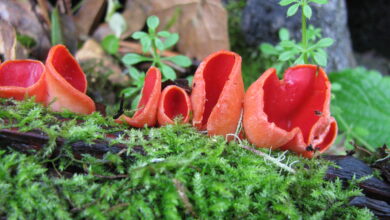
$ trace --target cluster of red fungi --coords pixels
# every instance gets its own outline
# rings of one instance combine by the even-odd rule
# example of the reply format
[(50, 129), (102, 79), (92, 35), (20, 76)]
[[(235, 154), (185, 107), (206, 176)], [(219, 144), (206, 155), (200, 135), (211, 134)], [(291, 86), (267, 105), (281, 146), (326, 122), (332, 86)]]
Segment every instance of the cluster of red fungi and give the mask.
[[(245, 91), (241, 73), (241, 58), (238, 54), (227, 51), (219, 51), (205, 58), (195, 73), (190, 96), (183, 88), (173, 85), (168, 86), (161, 91), (161, 74), (158, 68), (152, 67), (146, 73), (145, 82), (138, 108), (132, 117), (122, 115), (115, 121), (119, 123), (126, 123), (133, 127), (155, 126), (157, 123), (162, 126), (167, 124), (174, 123), (174, 118), (181, 116), (183, 124), (190, 122), (192, 112), (192, 125), (201, 130), (205, 130), (210, 135), (220, 135), (227, 136), (235, 133), (241, 120), (244, 130), (239, 136), (245, 137), (252, 143), (258, 147), (287, 150), (293, 151), (302, 156), (310, 158), (316, 153), (321, 153), (327, 150), (335, 140), (337, 133), (337, 125), (329, 110), (330, 100), (330, 83), (324, 70), (314, 65), (298, 65), (290, 68), (286, 71), (282, 80), (278, 79), (275, 68), (269, 69)], [(82, 114), (89, 114), (95, 111), (95, 104), (91, 98), (86, 95), (87, 81), (84, 73), (75, 59), (63, 45), (58, 45), (51, 48), (45, 64), (34, 60), (18, 60), (6, 61), (0, 65), (0, 97), (21, 100), (27, 97), (35, 96), (35, 101), (49, 107), (54, 111), (61, 111), (65, 109)]]

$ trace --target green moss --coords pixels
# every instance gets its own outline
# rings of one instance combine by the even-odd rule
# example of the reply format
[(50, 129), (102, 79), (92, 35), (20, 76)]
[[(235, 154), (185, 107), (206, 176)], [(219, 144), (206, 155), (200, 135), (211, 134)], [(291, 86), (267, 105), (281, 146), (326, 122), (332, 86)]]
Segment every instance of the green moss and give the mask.
[[(46, 152), (52, 150), (56, 143), (51, 141), (52, 147), (48, 146), (40, 154), (26, 155), (8, 148), (0, 151), (0, 190), (2, 194), (0, 201), (0, 216), (11, 219), (24, 218), (35, 219), (46, 218), (69, 219), (103, 219), (112, 218), (119, 219), (140, 218), (151, 219), (155, 218), (178, 219), (182, 218), (219, 219), (233, 219), (237, 218), (256, 219), (369, 219), (373, 217), (369, 210), (346, 206), (350, 197), (361, 194), (354, 184), (345, 190), (340, 181), (328, 182), (323, 179), (328, 162), (319, 159), (307, 160), (289, 154), (283, 155), (279, 152), (270, 152), (274, 158), (285, 157), (277, 159), (294, 169), (295, 173), (288, 172), (275, 164), (243, 148), (235, 142), (228, 143), (221, 137), (206, 137), (188, 125), (172, 125), (160, 128), (131, 129), (123, 125), (116, 125), (112, 119), (103, 117), (97, 113), (87, 116), (79, 116), (69, 113), (52, 113), (30, 101), (4, 106), (8, 101), (0, 100), (1, 105), (0, 116), (4, 121), (0, 124), (0, 128), (18, 127), (26, 130), (38, 128), (48, 133), (53, 140), (59, 137), (67, 138), (70, 142), (82, 140), (87, 141), (103, 137), (108, 132), (123, 131), (122, 135), (110, 143), (125, 143), (129, 148), (124, 154), (134, 159), (127, 159), (116, 154), (109, 153), (98, 159), (86, 154), (81, 160), (74, 158), (68, 148), (60, 157), (52, 158)], [(146, 154), (131, 149), (137, 146), (142, 146)], [(242, 145), (251, 146), (244, 141)], [(268, 155), (268, 150), (263, 151)]]

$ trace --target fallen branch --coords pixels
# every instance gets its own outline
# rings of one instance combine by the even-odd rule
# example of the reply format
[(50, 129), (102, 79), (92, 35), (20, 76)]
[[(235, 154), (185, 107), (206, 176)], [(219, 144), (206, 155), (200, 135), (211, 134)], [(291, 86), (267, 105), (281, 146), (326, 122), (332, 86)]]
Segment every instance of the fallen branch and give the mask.
[[(29, 153), (32, 151), (39, 151), (43, 149), (49, 141), (49, 137), (44, 133), (39, 131), (21, 132), (16, 129), (0, 129), (0, 147), (7, 148), (9, 147), (21, 152), (25, 153)], [(101, 157), (105, 154), (109, 152), (115, 154), (123, 153), (123, 149), (127, 149), (127, 146), (123, 144), (116, 144), (110, 145), (108, 140), (95, 140), (94, 143), (88, 143), (81, 141), (77, 141), (69, 144), (71, 148), (73, 153), (76, 157), (80, 158), (82, 154), (90, 154), (96, 157)], [(54, 157), (58, 155), (63, 147), (68, 143), (66, 139), (62, 138), (56, 138), (56, 147), (51, 156)], [(136, 146), (131, 150), (135, 153), (146, 154), (142, 147)], [(124, 153), (123, 157), (126, 157), (133, 160), (133, 156), (127, 156)]]

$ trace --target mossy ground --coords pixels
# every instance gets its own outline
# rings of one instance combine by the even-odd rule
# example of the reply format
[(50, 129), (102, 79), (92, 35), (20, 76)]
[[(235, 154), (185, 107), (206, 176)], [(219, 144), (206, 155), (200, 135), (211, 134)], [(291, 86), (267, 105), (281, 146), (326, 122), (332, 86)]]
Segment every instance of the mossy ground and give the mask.
[[(329, 162), (319, 159), (308, 160), (288, 154), (282, 162), (292, 167), (296, 173), (291, 173), (255, 154), (243, 148), (237, 142), (227, 142), (221, 137), (208, 137), (187, 125), (172, 125), (160, 128), (131, 129), (125, 125), (116, 125), (110, 117), (104, 117), (97, 113), (87, 116), (79, 116), (69, 113), (53, 113), (32, 101), (18, 102), (0, 99), (0, 129), (13, 127), (26, 131), (34, 129), (42, 130), (49, 135), (50, 140), (44, 150), (31, 154), (24, 154), (13, 150), (11, 146), (0, 149), (0, 217), (11, 219), (71, 219), (104, 219), (108, 218), (123, 219), (152, 219), (156, 218), (175, 219), (185, 218), (192, 219), (335, 219), (369, 219), (373, 216), (368, 210), (347, 206), (350, 197), (361, 194), (354, 184), (344, 190), (341, 181), (331, 182), (323, 180)], [(68, 145), (76, 141), (91, 142), (96, 139), (104, 138), (106, 133), (122, 131), (121, 135), (110, 143), (123, 143), (129, 148), (121, 156), (107, 152), (101, 159), (86, 155), (81, 159), (75, 159)], [(55, 140), (60, 137), (68, 140), (60, 156), (54, 158), (50, 156), (56, 144)], [(131, 150), (135, 146), (141, 146), (147, 154), (141, 154)], [(281, 153), (272, 151), (269, 155), (277, 158)], [(130, 156), (134, 159), (126, 159), (123, 155)], [(244, 141), (245, 146), (253, 147)]]

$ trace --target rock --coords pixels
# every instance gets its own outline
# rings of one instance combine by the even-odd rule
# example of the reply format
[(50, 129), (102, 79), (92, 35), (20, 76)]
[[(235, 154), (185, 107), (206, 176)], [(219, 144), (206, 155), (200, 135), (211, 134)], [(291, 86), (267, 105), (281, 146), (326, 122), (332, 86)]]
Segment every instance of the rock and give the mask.
[[(299, 11), (296, 15), (286, 18), (286, 12), (288, 8), (278, 5), (278, 1), (248, 0), (247, 4), (243, 12), (242, 23), (242, 27), (245, 37), (246, 42), (251, 46), (257, 46), (263, 43), (268, 42), (274, 44), (278, 42), (278, 30), (283, 27), (289, 29), (291, 35), (295, 40), (300, 41), (301, 37), (300, 31), (301, 27), (301, 14)], [(332, 38), (336, 41), (331, 47), (327, 49), (328, 55), (328, 65), (326, 69), (327, 72), (340, 70), (349, 67), (354, 67), (356, 63), (351, 45), (350, 34), (347, 25), (347, 13), (345, 0), (334, 0), (325, 5), (311, 4), (313, 11), (312, 18), (307, 22), (322, 30), (322, 36)]]
[(375, 51), (379, 55), (383, 56), (388, 59), (390, 59), (390, 46), (388, 43), (390, 40), (390, 18), (389, 14), (390, 4), (390, 0), (378, 0), (374, 1), (347, 1), (348, 13), (348, 22), (351, 34), (353, 46), (354, 50), (360, 53)]

